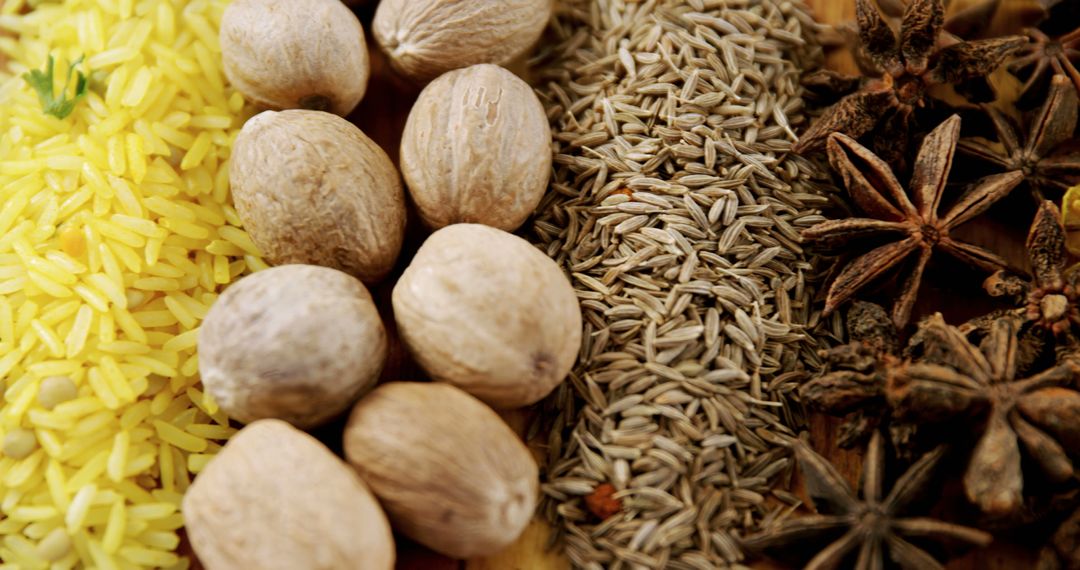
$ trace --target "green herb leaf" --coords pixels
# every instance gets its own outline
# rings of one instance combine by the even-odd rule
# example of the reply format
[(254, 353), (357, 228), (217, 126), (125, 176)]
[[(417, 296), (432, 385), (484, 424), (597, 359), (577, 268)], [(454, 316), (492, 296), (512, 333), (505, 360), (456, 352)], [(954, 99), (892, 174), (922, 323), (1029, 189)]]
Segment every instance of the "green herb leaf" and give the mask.
[[(54, 91), (54, 58), (50, 55), (44, 72), (36, 69), (23, 74), (24, 80), (35, 90), (42, 105), (44, 112), (61, 119), (65, 118), (73, 111), (79, 100), (86, 96), (88, 89), (87, 77), (81, 71), (76, 71), (76, 67), (84, 60), (80, 57), (69, 65), (64, 84), (58, 99)], [(68, 99), (69, 88), (73, 72), (77, 75), (73, 98)]]

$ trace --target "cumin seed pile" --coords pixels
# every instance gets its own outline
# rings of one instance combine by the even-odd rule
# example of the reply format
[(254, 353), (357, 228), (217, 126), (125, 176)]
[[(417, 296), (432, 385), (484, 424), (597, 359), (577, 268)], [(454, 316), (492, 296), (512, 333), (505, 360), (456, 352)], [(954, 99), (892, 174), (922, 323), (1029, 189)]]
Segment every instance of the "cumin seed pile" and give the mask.
[[(549, 436), (542, 511), (555, 525), (574, 567), (704, 569), (735, 566), (743, 559), (736, 540), (793, 510), (799, 500), (775, 485), (791, 468), (783, 440), (794, 436), (803, 418), (787, 398), (805, 372), (821, 366), (815, 350), (840, 331), (839, 319), (824, 321), (812, 305), (817, 273), (814, 262), (799, 244), (799, 232), (825, 219), (819, 214), (830, 188), (820, 167), (788, 152), (806, 121), (799, 74), (820, 64), (821, 51), (814, 41), (815, 24), (800, 2), (777, 0), (564, 0), (532, 68), (554, 132), (556, 177), (536, 216), (530, 238), (570, 273), (586, 319), (579, 361), (569, 380), (542, 405)], [(609, 484), (617, 492), (605, 503), (600, 495)], [(597, 498), (615, 512), (598, 513)]]

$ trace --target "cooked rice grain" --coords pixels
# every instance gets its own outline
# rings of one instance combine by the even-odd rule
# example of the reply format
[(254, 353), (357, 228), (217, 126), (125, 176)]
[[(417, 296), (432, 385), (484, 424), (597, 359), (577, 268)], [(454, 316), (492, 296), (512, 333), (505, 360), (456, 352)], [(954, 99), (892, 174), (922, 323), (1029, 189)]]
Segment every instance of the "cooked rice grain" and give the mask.
[[(223, 286), (245, 273), (266, 267), (229, 202), (227, 167), (231, 143), (249, 111), (240, 95), (225, 88), (216, 30), (227, 0), (72, 0), (39, 4), (24, 15), (26, 1), (7, 0), (0, 9), (0, 30), (18, 37), (0, 36), (0, 60), (9, 59), (9, 69), (0, 72), (0, 375), (4, 397), (0, 409), (0, 437), (32, 437), (33, 447), (23, 458), (0, 456), (0, 569), (96, 567), (100, 569), (187, 568), (188, 561), (178, 556), (181, 499), (192, 478), (234, 432), (224, 414), (199, 387), (195, 346), (198, 326)], [(31, 69), (42, 69), (51, 54), (59, 70), (82, 55), (91, 93), (63, 120), (43, 114), (41, 103), (20, 75)], [(38, 399), (43, 380), (66, 375), (78, 390), (48, 409)]]

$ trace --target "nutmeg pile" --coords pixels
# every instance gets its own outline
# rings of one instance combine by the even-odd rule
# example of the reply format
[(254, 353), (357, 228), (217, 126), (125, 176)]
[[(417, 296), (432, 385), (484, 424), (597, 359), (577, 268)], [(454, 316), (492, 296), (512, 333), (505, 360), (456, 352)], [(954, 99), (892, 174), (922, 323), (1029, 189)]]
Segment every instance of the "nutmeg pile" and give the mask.
[[(206, 389), (231, 417), (248, 424), (198, 476), (184, 500), (186, 523), (194, 550), (209, 570), (259, 568), (392, 568), (395, 554), (391, 528), (445, 555), (461, 558), (491, 554), (514, 542), (532, 518), (538, 494), (538, 468), (529, 450), (494, 410), (527, 406), (545, 397), (569, 374), (580, 344), (582, 316), (569, 280), (551, 259), (512, 232), (526, 221), (546, 191), (552, 163), (551, 137), (543, 107), (529, 85), (501, 66), (533, 46), (550, 17), (551, 0), (383, 0), (375, 13), (372, 32), (396, 74), (418, 84), (427, 83), (408, 118), (401, 142), (401, 174), (385, 151), (346, 118), (372, 86), (364, 29), (352, 11), (338, 0), (235, 0), (224, 13), (220, 35), (224, 71), (237, 90), (266, 109), (248, 120), (234, 143), (229, 175), (237, 213), (271, 267), (231, 286), (207, 315), (198, 339), (200, 372)], [(410, 203), (430, 234), (392, 288), (392, 314), (397, 327), (387, 327), (367, 287), (387, 281), (400, 259)], [(394, 329), (428, 377), (379, 384)], [(315, 438), (302, 432), (348, 413), (343, 461)]]

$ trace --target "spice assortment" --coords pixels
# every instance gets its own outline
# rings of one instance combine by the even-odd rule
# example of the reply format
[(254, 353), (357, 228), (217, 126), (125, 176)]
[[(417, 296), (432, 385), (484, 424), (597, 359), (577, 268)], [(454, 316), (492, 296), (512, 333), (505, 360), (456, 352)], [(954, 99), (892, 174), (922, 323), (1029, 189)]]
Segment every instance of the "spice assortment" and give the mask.
[[(407, 568), (416, 544), (453, 559), (493, 558), (501, 566), (696, 570), (757, 567), (760, 559), (810, 568), (944, 568), (948, 561), (1020, 536), (1042, 536), (1024, 549), (1041, 569), (1080, 567), (1076, 513), (1080, 505), (1080, 309), (1077, 304), (1080, 198), (1080, 50), (1075, 1), (848, 0), (827, 5), (830, 26), (799, 0), (383, 0), (379, 3), (332, 0), (7, 0), (0, 10), (0, 115), (0, 569)], [(360, 126), (389, 89), (417, 99), (390, 134)], [(522, 538), (535, 520), (548, 522), (554, 559), (541, 560)], [(858, 451), (860, 482), (838, 456), (833, 443)], [(824, 66), (846, 56), (857, 75)]]

